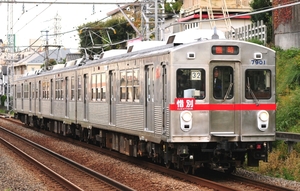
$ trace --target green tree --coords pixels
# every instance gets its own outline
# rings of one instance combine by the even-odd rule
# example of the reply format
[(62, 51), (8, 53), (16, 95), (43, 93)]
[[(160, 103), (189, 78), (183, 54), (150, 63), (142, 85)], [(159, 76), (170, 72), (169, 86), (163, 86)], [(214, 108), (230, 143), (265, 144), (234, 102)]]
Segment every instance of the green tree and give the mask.
[(167, 0), (163, 1), (165, 2), (165, 12), (168, 13), (174, 13), (174, 11), (177, 15), (180, 11), (181, 7), (183, 4), (183, 0), (175, 0), (174, 3), (167, 3)]
[[(251, 15), (251, 19), (252, 23), (257, 23), (257, 21), (259, 21), (263, 20), (264, 23), (267, 27), (267, 43), (268, 43), (272, 42), (273, 36), (272, 11), (270, 11), (266, 12), (257, 14)], [(272, 2), (269, 0), (253, 0), (250, 4), (250, 5), (253, 10), (254, 11), (261, 10), (267, 8), (272, 7)]]
[[(134, 34), (135, 32), (132, 27), (125, 18), (121, 17), (122, 18), (113, 18), (108, 20), (104, 22), (91, 22), (81, 25), (78, 30), (79, 34), (80, 42), (80, 46), (84, 48), (88, 48), (88, 55), (100, 54), (103, 50), (107, 50), (121, 48), (126, 48), (126, 39), (128, 38), (128, 34)], [(83, 52), (85, 50), (82, 50), (82, 54)]]

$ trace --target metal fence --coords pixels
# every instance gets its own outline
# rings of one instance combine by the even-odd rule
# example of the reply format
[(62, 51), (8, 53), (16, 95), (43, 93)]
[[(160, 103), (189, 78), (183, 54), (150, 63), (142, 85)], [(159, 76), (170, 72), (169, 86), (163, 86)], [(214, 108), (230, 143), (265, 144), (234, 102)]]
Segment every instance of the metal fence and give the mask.
[(264, 45), (266, 45), (267, 39), (267, 29), (266, 24), (265, 26), (262, 20), (255, 23), (231, 30), (231, 31), (225, 33), (227, 39), (245, 40), (256, 39), (260, 40), (260, 41), (264, 42)]

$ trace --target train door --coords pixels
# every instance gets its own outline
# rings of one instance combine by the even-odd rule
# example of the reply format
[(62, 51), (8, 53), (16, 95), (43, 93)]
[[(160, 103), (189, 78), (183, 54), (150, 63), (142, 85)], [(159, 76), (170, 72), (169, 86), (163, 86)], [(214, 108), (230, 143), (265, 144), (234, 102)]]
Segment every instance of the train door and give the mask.
[(51, 79), (50, 82), (50, 113), (53, 114), (53, 101), (54, 97), (53, 93), (54, 87), (53, 88), (54, 82), (53, 84), (53, 79)]
[(29, 97), (29, 111), (33, 112), (32, 111), (32, 93), (31, 95), (32, 91), (32, 84), (33, 83), (29, 82), (29, 91), (28, 89)]
[(14, 99), (14, 104), (13, 102), (14, 109), (17, 109), (17, 85), (14, 85), (14, 93), (13, 91)]
[(163, 98), (162, 96), (163, 100), (163, 106), (162, 104), (163, 110), (163, 132), (167, 132), (166, 129), (166, 118), (167, 112), (166, 114), (167, 100), (167, 72), (166, 67), (167, 66), (163, 65), (163, 70), (162, 77), (163, 83), (162, 81), (163, 87), (162, 85), (163, 89)]
[(237, 132), (235, 132), (236, 121), (235, 120), (235, 111), (233, 106), (236, 102), (239, 97), (234, 95), (235, 88), (238, 88), (238, 80), (234, 81), (235, 80), (234, 76), (239, 74), (237, 74), (238, 64), (230, 62), (217, 62), (210, 64), (210, 85), (209, 83), (210, 91), (210, 102), (212, 105), (212, 109), (210, 113), (210, 131), (213, 136), (230, 136), (234, 137)]
[(116, 91), (114, 91), (116, 88), (116, 71), (113, 70), (109, 72), (109, 93), (110, 91), (109, 96), (110, 109), (109, 124), (111, 125), (115, 125), (116, 123), (116, 95)]
[[(24, 107), (24, 84), (21, 84), (21, 108), (23, 111)], [(9, 104), (9, 103), (8, 102), (8, 104)]]
[(36, 97), (35, 92), (36, 85), (34, 80), (31, 85), (32, 89), (31, 88), (32, 94), (31, 93), (32, 99), (32, 112), (35, 113), (36, 111), (36, 105), (35, 107), (36, 103), (36, 100), (35, 95)]
[(89, 79), (88, 74), (85, 74), (84, 77), (84, 83), (83, 81), (84, 86), (83, 91), (84, 91), (83, 93), (84, 97), (83, 102), (84, 100), (84, 119), (88, 120), (88, 113), (87, 115), (88, 107), (87, 109), (88, 105), (88, 89)]
[(154, 66), (152, 65), (147, 65), (145, 69), (145, 81), (146, 79), (145, 86), (146, 93), (145, 109), (146, 116), (145, 121), (146, 126), (145, 130), (148, 131), (154, 131), (154, 91)]
[(38, 101), (39, 99), (38, 104), (38, 110), (40, 114), (41, 112), (41, 103), (42, 95), (41, 91), (42, 91), (41, 85), (41, 81), (37, 82), (39, 83), (38, 86)]
[(69, 81), (68, 83), (68, 77), (66, 77), (65, 80), (65, 100), (64, 98), (65, 102), (65, 117), (68, 117), (68, 112), (69, 114), (68, 109), (68, 92), (69, 94), (68, 90), (69, 89), (68, 86)]

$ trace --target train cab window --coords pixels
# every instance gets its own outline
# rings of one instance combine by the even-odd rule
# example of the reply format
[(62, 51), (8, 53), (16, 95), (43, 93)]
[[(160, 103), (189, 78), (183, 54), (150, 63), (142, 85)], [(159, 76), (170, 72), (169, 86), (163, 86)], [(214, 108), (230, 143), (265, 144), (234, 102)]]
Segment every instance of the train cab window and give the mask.
[(246, 99), (267, 99), (271, 98), (271, 72), (270, 70), (262, 69), (248, 69), (250, 70), (246, 70), (245, 77), (245, 95)]
[(177, 78), (177, 94), (176, 92), (177, 98), (188, 98), (192, 97), (196, 99), (204, 99), (206, 95), (205, 84), (205, 70), (203, 69), (178, 69), (176, 74)]
[(216, 99), (231, 99), (233, 96), (233, 86), (234, 82), (233, 75), (233, 68), (229, 66), (216, 66), (218, 67), (214, 67), (212, 73), (212, 86), (211, 86), (213, 89), (213, 97)]

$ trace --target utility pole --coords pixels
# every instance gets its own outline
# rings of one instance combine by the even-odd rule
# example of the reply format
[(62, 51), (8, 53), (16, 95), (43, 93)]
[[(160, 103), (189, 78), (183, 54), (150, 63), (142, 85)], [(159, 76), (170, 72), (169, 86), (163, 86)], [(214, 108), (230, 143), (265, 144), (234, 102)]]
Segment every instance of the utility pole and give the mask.
[(49, 51), (48, 36), (48, 32), (50, 31), (47, 30), (45, 31), (40, 31), (43, 32), (41, 33), (46, 32), (46, 38), (45, 42), (46, 40), (45, 47), (45, 59), (44, 70), (48, 70), (49, 62)]
[[(10, 100), (13, 94), (11, 91), (11, 87), (13, 83), (14, 66), (13, 64), (14, 60), (15, 42), (15, 36), (13, 33), (13, 3), (8, 3), (7, 6), (7, 42), (8, 46), (7, 57), (8, 58), (6, 63), (7, 67), (7, 76), (8, 74), (7, 81), (7, 111), (10, 112), (10, 109), (12, 105), (13, 100)], [(10, 0), (6, 0), (8, 1)], [(10, 74), (9, 72), (10, 70)]]
[(54, 18), (54, 30), (53, 32), (55, 36), (54, 41), (54, 45), (60, 45), (62, 44), (61, 37), (63, 35), (59, 34), (61, 33), (61, 17), (57, 14), (59, 13), (57, 13)]
[(141, 3), (141, 21), (142, 35), (144, 36), (144, 40), (150, 40), (152, 34), (154, 34), (155, 38), (155, 40), (161, 40), (162, 34), (161, 35), (162, 24), (164, 23), (166, 15), (165, 12), (164, 5), (164, 1), (162, 0), (142, 0)]

